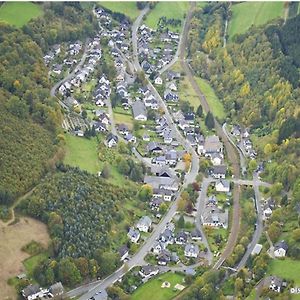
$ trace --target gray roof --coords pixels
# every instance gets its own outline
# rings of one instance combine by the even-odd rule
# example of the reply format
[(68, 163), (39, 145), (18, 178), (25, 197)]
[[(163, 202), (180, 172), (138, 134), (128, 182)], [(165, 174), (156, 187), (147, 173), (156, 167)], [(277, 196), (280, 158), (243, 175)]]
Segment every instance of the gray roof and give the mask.
[(190, 252), (194, 253), (198, 255), (199, 253), (199, 249), (198, 245), (192, 244), (187, 244), (185, 247), (185, 252)]
[(212, 171), (213, 174), (221, 174), (226, 175), (227, 170), (227, 166), (225, 165), (219, 165), (217, 166), (213, 166)]
[(64, 290), (63, 286), (61, 282), (58, 282), (54, 283), (54, 284), (50, 286), (49, 290), (55, 297), (55, 295), (59, 295), (64, 292)]
[(139, 225), (143, 225), (149, 227), (151, 226), (152, 222), (150, 218), (151, 217), (145, 216), (143, 216), (138, 222), (137, 224)]
[(135, 230), (135, 229), (131, 227), (129, 230), (128, 235), (130, 238), (135, 238), (135, 239), (139, 237), (140, 234), (138, 230)]
[(168, 186), (173, 187), (178, 189), (178, 179), (176, 178), (163, 177), (151, 176), (145, 176), (144, 181), (144, 183), (146, 183), (150, 185), (154, 188), (161, 188), (161, 186)]
[(22, 295), (26, 298), (30, 296), (39, 292), (40, 291), (40, 287), (37, 285), (30, 285), (28, 286), (22, 290)]
[(288, 250), (288, 246), (286, 242), (283, 240), (279, 242), (274, 245), (274, 249), (275, 251), (282, 248), (283, 249), (286, 251)]
[(153, 272), (154, 272), (158, 271), (158, 267), (156, 266), (146, 265), (148, 266), (144, 266), (141, 268), (141, 272), (145, 275), (148, 275), (152, 273)]
[(135, 101), (132, 105), (132, 107), (134, 118), (140, 115), (148, 116), (147, 115), (147, 114), (145, 106), (143, 102), (139, 100), (137, 101)]

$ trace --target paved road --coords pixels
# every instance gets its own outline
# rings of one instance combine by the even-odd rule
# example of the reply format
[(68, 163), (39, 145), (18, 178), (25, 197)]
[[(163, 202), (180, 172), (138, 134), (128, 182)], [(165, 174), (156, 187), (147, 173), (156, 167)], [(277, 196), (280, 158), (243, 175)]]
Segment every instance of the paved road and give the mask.
[(52, 87), (50, 91), (50, 95), (53, 97), (55, 97), (56, 91), (59, 87), (62, 84), (73, 78), (75, 74), (78, 70), (80, 70), (86, 59), (87, 55), (87, 42), (84, 47), (84, 52), (80, 61), (71, 73), (70, 73), (63, 79), (57, 83)]
[[(234, 185), (233, 194), (233, 205), (232, 224), (227, 244), (224, 250), (219, 259), (216, 263), (213, 268), (218, 269), (222, 264), (226, 258), (230, 256), (232, 252), (237, 241), (240, 225), (240, 206), (239, 202), (240, 190), (239, 186)], [(181, 46), (180, 57), (181, 64), (184, 71), (188, 79), (199, 98), (202, 106), (205, 112), (212, 111), (207, 101), (205, 96), (200, 89), (195, 80), (193, 72), (191, 68), (185, 59), (185, 51), (187, 44), (187, 40), (189, 27), (191, 19), (191, 15), (189, 12), (187, 19), (186, 25), (184, 29), (183, 36), (183, 41)], [(223, 131), (221, 126), (215, 118), (215, 127), (217, 134), (222, 140), (224, 144), (226, 150), (227, 156), (233, 168), (233, 173), (236, 178), (240, 178), (240, 172), (239, 157), (235, 149), (226, 136)], [(195, 8), (195, 2), (192, 2), (190, 11)]]
[(203, 212), (207, 195), (207, 190), (213, 179), (209, 178), (204, 178), (202, 182), (201, 189), (197, 202), (197, 211), (195, 219), (195, 223), (196, 227), (201, 233), (202, 237), (202, 241), (208, 250), (207, 255), (208, 264), (211, 265), (213, 259), (213, 255), (209, 246), (209, 244), (203, 229), (201, 219), (201, 213)]
[(259, 189), (260, 181), (259, 181), (257, 173), (255, 173), (253, 177), (253, 186), (255, 194), (255, 203), (257, 214), (257, 219), (255, 231), (253, 235), (251, 243), (249, 244), (246, 252), (236, 268), (238, 271), (244, 267), (255, 246), (258, 242), (260, 238), (263, 231), (263, 218), (261, 195)]

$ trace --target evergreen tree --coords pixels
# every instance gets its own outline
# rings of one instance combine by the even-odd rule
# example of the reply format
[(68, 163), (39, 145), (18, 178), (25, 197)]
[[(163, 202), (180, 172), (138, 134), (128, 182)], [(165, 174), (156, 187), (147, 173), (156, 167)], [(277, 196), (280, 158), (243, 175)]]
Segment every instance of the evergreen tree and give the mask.
[(206, 126), (209, 130), (213, 129), (215, 124), (214, 122), (214, 118), (211, 112), (209, 111), (206, 116), (205, 120), (205, 124)]

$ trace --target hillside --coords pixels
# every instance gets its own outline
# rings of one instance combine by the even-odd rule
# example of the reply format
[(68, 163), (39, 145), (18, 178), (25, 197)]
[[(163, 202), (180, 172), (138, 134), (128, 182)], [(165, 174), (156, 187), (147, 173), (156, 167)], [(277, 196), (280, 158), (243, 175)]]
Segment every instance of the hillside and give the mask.
[(31, 2), (7, 2), (2, 4), (0, 8), (0, 21), (3, 21), (9, 24), (17, 27), (21, 27), (25, 24), (30, 20), (38, 17), (42, 15), (43, 14), (43, 10), (40, 4), (35, 4)]
[(228, 30), (229, 38), (232, 39), (234, 35), (239, 34), (245, 33), (252, 25), (256, 26), (263, 25), (267, 23), (271, 20), (278, 18), (283, 18), (284, 12), (284, 2), (243, 2), (243, 3), (232, 4), (232, 16), (230, 20)]

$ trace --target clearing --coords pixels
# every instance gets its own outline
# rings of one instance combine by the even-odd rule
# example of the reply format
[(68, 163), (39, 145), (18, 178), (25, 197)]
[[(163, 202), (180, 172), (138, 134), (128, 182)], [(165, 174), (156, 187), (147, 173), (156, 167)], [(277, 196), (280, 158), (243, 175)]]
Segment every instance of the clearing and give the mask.
[[(149, 27), (155, 29), (157, 28), (157, 25), (160, 18), (164, 16), (168, 19), (179, 19), (183, 22), (185, 15), (189, 8), (189, 3), (187, 2), (174, 2), (168, 1), (166, 2), (158, 2), (155, 7), (155, 8), (152, 9), (146, 17), (145, 24)], [(172, 30), (180, 31), (182, 27), (174, 27), (170, 25), (167, 27)]]
[[(178, 290), (174, 291), (175, 284), (180, 284), (184, 285), (183, 280), (184, 276), (177, 274), (169, 272), (154, 278), (150, 280), (137, 289), (132, 295), (131, 300), (139, 300), (137, 299), (150, 300), (154, 299), (157, 300), (167, 300), (171, 299), (181, 292)], [(162, 285), (165, 281), (170, 283), (172, 285), (168, 288), (161, 288)]]
[(140, 12), (137, 8), (136, 2), (119, 1), (103, 2), (102, 1), (98, 3), (101, 5), (101, 6), (114, 12), (122, 13), (129, 17), (132, 21), (134, 21), (140, 13)]
[(29, 21), (34, 18), (36, 18), (42, 15), (43, 11), (41, 5), (35, 4), (31, 2), (5, 2), (0, 8), (0, 21), (2, 21), (6, 22), (11, 25), (18, 27), (21, 27)]
[(234, 35), (244, 33), (253, 25), (257, 26), (262, 25), (273, 19), (275, 19), (279, 17), (283, 17), (284, 9), (284, 2), (245, 2), (241, 3), (232, 5), (232, 17), (229, 23), (228, 33), (231, 40)]
[(289, 259), (291, 258), (286, 258), (282, 260), (276, 259), (274, 259), (270, 262), (269, 267), (267, 273), (271, 275), (276, 275), (284, 279), (290, 280), (294, 280), (295, 286), (300, 286), (300, 276), (299, 278), (300, 270), (300, 261)]
[(64, 163), (74, 167), (78, 167), (83, 170), (85, 170), (91, 173), (95, 174), (100, 171), (100, 165), (98, 157), (98, 143), (97, 138), (93, 138), (89, 139), (82, 137), (78, 137), (68, 134), (65, 135), (66, 143), (66, 153)]
[(207, 101), (214, 116), (221, 120), (225, 119), (226, 115), (223, 105), (216, 95), (213, 89), (206, 80), (203, 79), (199, 77), (195, 77), (195, 79), (200, 89), (205, 96)]
[(115, 122), (115, 124), (123, 124), (127, 125), (130, 130), (132, 130), (133, 126), (133, 118), (131, 114), (130, 114), (119, 112), (114, 111), (113, 113)]
[(6, 241), (0, 243), (0, 299), (16, 299), (16, 292), (13, 287), (12, 287), (7, 284), (7, 280), (25, 271), (22, 261), (31, 256), (20, 249), (33, 240), (38, 241), (46, 247), (50, 239), (48, 234), (46, 225), (36, 220), (27, 217), (25, 218), (21, 218), (19, 222), (13, 225), (6, 226), (0, 223), (0, 241)]

